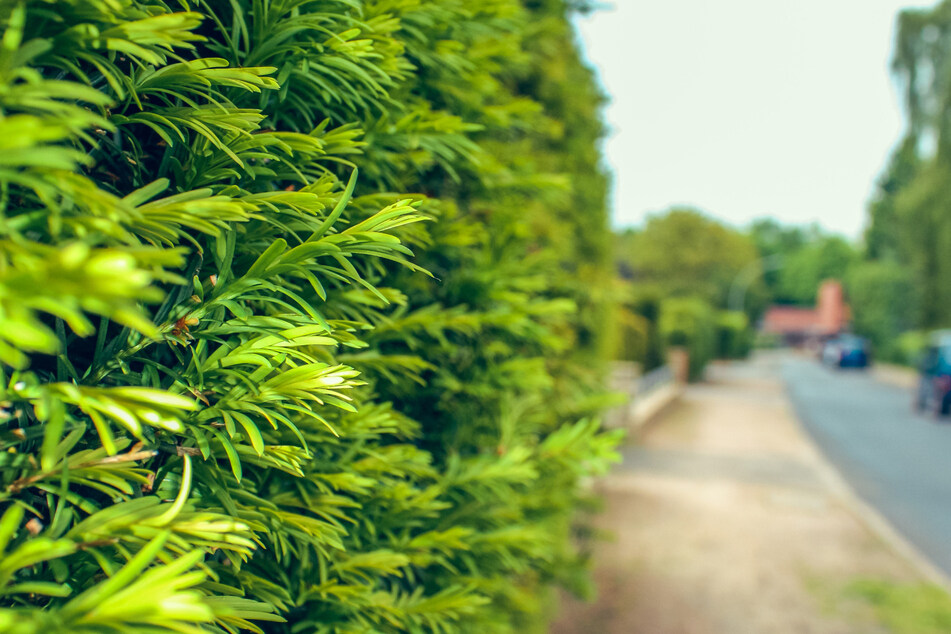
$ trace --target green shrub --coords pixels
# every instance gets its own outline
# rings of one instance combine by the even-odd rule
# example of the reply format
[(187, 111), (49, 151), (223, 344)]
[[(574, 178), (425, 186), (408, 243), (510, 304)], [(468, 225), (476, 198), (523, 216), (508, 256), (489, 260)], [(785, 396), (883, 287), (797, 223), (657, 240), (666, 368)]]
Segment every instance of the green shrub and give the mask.
[(898, 336), (918, 323), (918, 307), (920, 298), (909, 270), (897, 263), (886, 261), (869, 261), (853, 266), (847, 281), (848, 298), (853, 311), (853, 327), (856, 332), (869, 338), (877, 359), (904, 362), (906, 350), (902, 350)]
[(565, 3), (354, 0), (211, 0), (195, 3), (142, 0), (41, 0), (0, 4), (0, 364), (0, 478), (0, 632), (508, 632), (539, 626), (547, 588), (558, 585), (584, 591), (583, 556), (571, 541), (584, 478), (606, 467), (618, 438), (601, 432), (596, 418), (606, 309), (604, 178), (598, 165), (599, 97), (573, 46)]
[(716, 313), (707, 302), (698, 298), (685, 298), (677, 297), (663, 300), (659, 320), (659, 329), (667, 345), (687, 348), (689, 355), (689, 373), (691, 381), (702, 378), (707, 363), (714, 358), (716, 351)]
[(916, 366), (928, 343), (930, 333), (927, 331), (909, 331), (901, 334), (897, 337), (894, 354), (886, 360), (909, 366)]
[(643, 367), (647, 354), (652, 324), (642, 316), (627, 310), (623, 310), (619, 317), (621, 336), (618, 348), (617, 359), (623, 361), (632, 361), (638, 363)]
[(665, 346), (659, 327), (662, 298), (662, 294), (658, 290), (647, 287), (637, 287), (636, 289), (626, 288), (622, 296), (623, 302), (617, 327), (621, 330), (621, 343), (618, 347), (620, 360), (639, 362), (644, 371), (649, 371), (664, 364), (665, 360)]
[(747, 357), (752, 347), (753, 334), (749, 325), (749, 321), (745, 313), (737, 311), (719, 311), (716, 316), (716, 358), (725, 359), (741, 359)]

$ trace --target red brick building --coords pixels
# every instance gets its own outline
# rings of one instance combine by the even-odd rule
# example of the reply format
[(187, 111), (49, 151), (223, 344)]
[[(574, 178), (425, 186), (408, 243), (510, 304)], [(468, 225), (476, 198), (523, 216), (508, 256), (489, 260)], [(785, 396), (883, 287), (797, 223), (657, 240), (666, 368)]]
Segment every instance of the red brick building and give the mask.
[(849, 306), (845, 301), (842, 285), (838, 280), (827, 280), (819, 287), (816, 308), (804, 308), (788, 306), (774, 306), (769, 308), (762, 319), (760, 329), (762, 333), (780, 336), (787, 345), (800, 345), (818, 342), (847, 330), (851, 317)]

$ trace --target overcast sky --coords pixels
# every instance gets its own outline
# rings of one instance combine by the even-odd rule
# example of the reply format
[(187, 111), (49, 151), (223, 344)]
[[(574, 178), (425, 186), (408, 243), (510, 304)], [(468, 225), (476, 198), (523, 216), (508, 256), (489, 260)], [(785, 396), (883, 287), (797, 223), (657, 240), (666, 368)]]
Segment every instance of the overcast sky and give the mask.
[(903, 128), (899, 100), (888, 71), (896, 13), (903, 7), (935, 4), (903, 0), (614, 0), (613, 6), (578, 21), (585, 49), (612, 100), (605, 114), (612, 133), (606, 144), (607, 161), (615, 173), (613, 216), (615, 226), (639, 225), (647, 214), (681, 204), (694, 206), (738, 226), (765, 215), (796, 224), (817, 221), (828, 229), (858, 238), (866, 221), (865, 207), (874, 183)]

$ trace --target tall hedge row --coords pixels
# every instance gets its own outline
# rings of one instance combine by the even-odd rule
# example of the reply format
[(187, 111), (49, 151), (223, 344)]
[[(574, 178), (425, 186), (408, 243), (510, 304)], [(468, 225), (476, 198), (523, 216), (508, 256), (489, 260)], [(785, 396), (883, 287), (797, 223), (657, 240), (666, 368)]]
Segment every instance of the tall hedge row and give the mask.
[(542, 627), (547, 589), (558, 585), (585, 590), (576, 511), (585, 499), (583, 481), (611, 461), (616, 438), (598, 429), (600, 361), (609, 342), (605, 184), (597, 153), (599, 95), (575, 48), (565, 0), (0, 0), (0, 624), (2, 632), (508, 632)]

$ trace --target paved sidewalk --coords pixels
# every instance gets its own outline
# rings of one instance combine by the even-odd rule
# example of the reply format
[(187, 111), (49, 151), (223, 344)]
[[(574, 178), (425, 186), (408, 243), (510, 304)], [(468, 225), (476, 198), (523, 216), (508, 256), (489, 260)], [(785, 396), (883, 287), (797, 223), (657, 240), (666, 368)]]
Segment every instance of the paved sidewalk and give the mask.
[(550, 630), (555, 634), (773, 634), (836, 634), (885, 632), (865, 605), (841, 601), (842, 589), (858, 577), (906, 583), (921, 580), (914, 568), (866, 527), (829, 475), (825, 465), (796, 422), (778, 376), (778, 358), (767, 356), (748, 362), (712, 368), (706, 383), (689, 387), (682, 400), (646, 429), (641, 438), (624, 449), (624, 463), (601, 484), (607, 505), (599, 526), (614, 533), (614, 540), (600, 545), (595, 557), (600, 599), (591, 605), (566, 600), (561, 620)]

